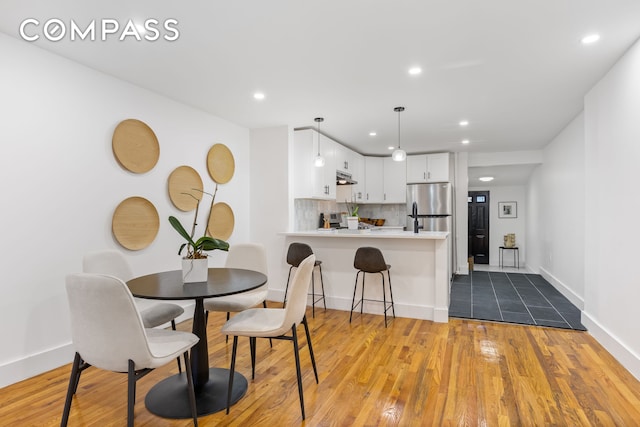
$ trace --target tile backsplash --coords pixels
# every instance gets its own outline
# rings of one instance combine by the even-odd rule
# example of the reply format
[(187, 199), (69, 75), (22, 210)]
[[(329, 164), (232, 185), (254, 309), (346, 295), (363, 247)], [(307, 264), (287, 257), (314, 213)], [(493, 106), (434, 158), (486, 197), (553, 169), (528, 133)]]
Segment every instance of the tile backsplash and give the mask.
[[(334, 201), (327, 201), (311, 199), (294, 199), (295, 218), (294, 231), (308, 231), (317, 229), (319, 224), (319, 218), (321, 212), (326, 215), (331, 212), (347, 212), (345, 203), (337, 203)], [(385, 226), (405, 226), (407, 213), (406, 208), (406, 204), (360, 204), (359, 213), (360, 217), (373, 218), (385, 218)]]

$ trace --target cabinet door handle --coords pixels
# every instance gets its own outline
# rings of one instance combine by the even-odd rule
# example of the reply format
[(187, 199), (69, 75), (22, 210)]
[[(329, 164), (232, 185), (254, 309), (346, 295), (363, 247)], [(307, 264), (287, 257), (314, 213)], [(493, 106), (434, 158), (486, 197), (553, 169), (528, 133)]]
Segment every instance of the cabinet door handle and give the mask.
[(427, 179), (426, 174), (426, 172), (424, 172), (423, 175), (423, 179), (427, 180), (425, 179)]
[(386, 200), (386, 193), (384, 193), (383, 196), (383, 200)]
[(369, 193), (367, 193), (366, 196), (366, 200), (369, 200)]
[(348, 170), (348, 161), (345, 161), (344, 164), (344, 168)]
[(431, 179), (431, 174), (429, 171), (427, 174), (429, 179)]

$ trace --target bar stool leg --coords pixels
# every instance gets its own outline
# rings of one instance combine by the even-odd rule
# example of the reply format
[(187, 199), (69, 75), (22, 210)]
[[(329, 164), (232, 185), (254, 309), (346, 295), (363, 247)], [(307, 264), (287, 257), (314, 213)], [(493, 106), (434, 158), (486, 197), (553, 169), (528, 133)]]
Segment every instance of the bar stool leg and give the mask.
[(285, 307), (287, 299), (288, 286), (289, 284), (291, 273), (293, 266), (291, 266), (289, 270), (287, 282), (286, 286), (285, 291), (283, 302), (283, 308)]
[(395, 315), (394, 300), (393, 302), (392, 288), (391, 283), (390, 270), (387, 270), (387, 272), (389, 284), (390, 293), (391, 305), (393, 317), (393, 318), (397, 317)]
[(320, 274), (321, 287), (322, 293), (322, 297), (324, 309), (326, 310), (326, 302), (324, 289), (323, 280), (322, 269), (321, 264), (318, 266)]
[(353, 309), (355, 308), (355, 294), (356, 296), (358, 277), (361, 271), (358, 271), (356, 275), (354, 286), (354, 291), (352, 300), (352, 304), (350, 312), (350, 324), (352, 320)]
[(312, 291), (311, 289), (312, 299), (312, 317), (315, 318), (315, 284), (314, 273), (315, 267), (312, 271), (311, 278), (311, 283)]
[(382, 272), (380, 272), (382, 280), (383, 300), (383, 309), (385, 325), (385, 329), (387, 326), (387, 312), (386, 297), (386, 293), (384, 275)]

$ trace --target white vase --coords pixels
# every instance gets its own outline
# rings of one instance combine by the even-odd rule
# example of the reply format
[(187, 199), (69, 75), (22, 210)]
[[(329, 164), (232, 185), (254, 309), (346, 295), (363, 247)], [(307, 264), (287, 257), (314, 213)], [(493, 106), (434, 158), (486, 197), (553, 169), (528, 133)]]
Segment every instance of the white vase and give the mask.
[(359, 218), (358, 216), (348, 216), (347, 219), (347, 223), (348, 229), (353, 230), (358, 230)]
[(207, 282), (208, 272), (208, 258), (192, 259), (182, 258), (182, 275), (184, 283), (203, 282)]

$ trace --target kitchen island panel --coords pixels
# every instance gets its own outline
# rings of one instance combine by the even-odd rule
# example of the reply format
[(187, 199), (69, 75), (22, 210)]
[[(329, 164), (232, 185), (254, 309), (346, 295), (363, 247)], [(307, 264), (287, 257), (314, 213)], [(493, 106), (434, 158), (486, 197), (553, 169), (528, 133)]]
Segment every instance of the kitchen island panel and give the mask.
[[(357, 270), (353, 266), (353, 261), (357, 248), (363, 246), (374, 246), (381, 250), (387, 263), (391, 265), (391, 278), (396, 316), (414, 318), (444, 322), (448, 322), (449, 288), (449, 270), (447, 253), (449, 241), (447, 233), (440, 233), (436, 236), (418, 238), (410, 233), (396, 233), (395, 237), (389, 232), (383, 236), (376, 233), (366, 234), (333, 234), (330, 239), (327, 232), (309, 232), (307, 233), (284, 233), (286, 242), (285, 251), (292, 242), (301, 242), (309, 244), (319, 260), (323, 261), (322, 267), (327, 307), (346, 311), (350, 310)], [(382, 289), (380, 274), (367, 274), (365, 298), (382, 300)], [(382, 303), (364, 302), (364, 312), (382, 315)], [(315, 282), (317, 293), (320, 281), (316, 270)], [(358, 296), (361, 288), (358, 284)]]

